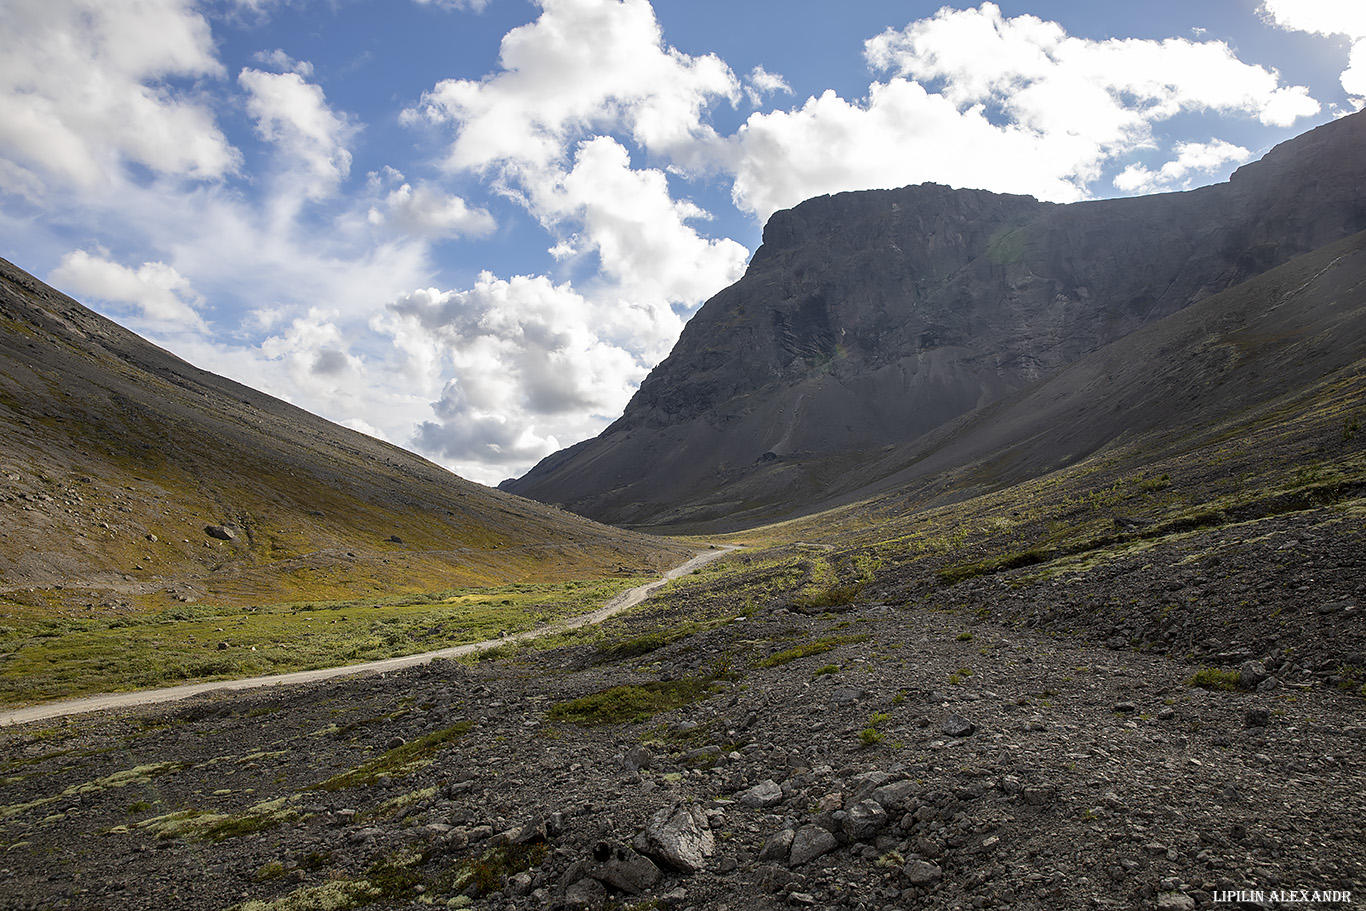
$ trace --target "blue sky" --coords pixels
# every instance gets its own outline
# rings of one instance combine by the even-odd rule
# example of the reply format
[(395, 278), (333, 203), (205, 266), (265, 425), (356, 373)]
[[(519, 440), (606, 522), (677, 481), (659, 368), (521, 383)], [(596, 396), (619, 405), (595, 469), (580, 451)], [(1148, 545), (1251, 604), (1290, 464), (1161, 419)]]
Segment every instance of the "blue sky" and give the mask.
[(10, 41), (0, 64), (0, 254), (190, 361), (421, 453), (471, 479), (492, 484), (609, 424), (703, 300), (740, 277), (770, 213), (822, 193), (933, 181), (1064, 201), (1186, 189), (1220, 180), (1276, 143), (1361, 107), (1366, 93), (1366, 5), (1350, 0), (1216, 0), (1198, 3), (1005, 2), (955, 6), (892, 0), (537, 0), (4, 0), (0, 28)]

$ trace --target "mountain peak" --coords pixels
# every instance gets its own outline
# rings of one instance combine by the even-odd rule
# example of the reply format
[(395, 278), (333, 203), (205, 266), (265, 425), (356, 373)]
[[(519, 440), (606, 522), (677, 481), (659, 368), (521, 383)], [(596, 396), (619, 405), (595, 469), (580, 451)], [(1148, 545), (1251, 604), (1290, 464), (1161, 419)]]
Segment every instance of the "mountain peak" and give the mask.
[(744, 278), (708, 301), (685, 327), (673, 351), (644, 381), (621, 417), (597, 438), (555, 454), (504, 488), (608, 522), (642, 526), (728, 525), (780, 515), (819, 503), (836, 486), (876, 480), (859, 473), (885, 447), (906, 446), (952, 420), (1021, 390), (1106, 344), (1366, 226), (1366, 114), (1355, 114), (1279, 145), (1260, 161), (1240, 168), (1231, 181), (1191, 191), (1061, 205), (1035, 199), (931, 184), (818, 197), (772, 216)]

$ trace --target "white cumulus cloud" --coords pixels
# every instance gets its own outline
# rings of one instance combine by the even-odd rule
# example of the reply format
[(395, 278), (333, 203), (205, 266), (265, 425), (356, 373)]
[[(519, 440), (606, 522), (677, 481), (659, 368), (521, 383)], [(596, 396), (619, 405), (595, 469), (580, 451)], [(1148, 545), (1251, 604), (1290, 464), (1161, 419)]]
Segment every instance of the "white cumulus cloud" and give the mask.
[(543, 11), (536, 21), (512, 30), (502, 39), (498, 71), (481, 80), (453, 79), (438, 83), (406, 117), (454, 125), (457, 134), (449, 152), (449, 165), (456, 169), (508, 171), (545, 167), (563, 159), (577, 138), (598, 131), (625, 130), (644, 150), (684, 158), (693, 146), (716, 139), (702, 112), (716, 99), (738, 100), (740, 86), (730, 68), (714, 54), (694, 58), (664, 45), (660, 27), (648, 0), (539, 0)]
[(1193, 175), (1205, 176), (1229, 163), (1243, 163), (1252, 156), (1248, 149), (1221, 140), (1208, 143), (1176, 143), (1174, 149), (1177, 154), (1176, 158), (1163, 164), (1159, 170), (1153, 171), (1139, 164), (1130, 165), (1114, 179), (1113, 184), (1119, 190), (1130, 193), (1140, 192), (1144, 193), (1177, 188), (1183, 189), (1191, 187)]
[(853, 103), (828, 92), (795, 110), (752, 115), (734, 139), (735, 200), (762, 217), (810, 196), (849, 189), (899, 186), (929, 180), (1066, 201), (1084, 198), (1108, 161), (1153, 143), (1153, 125), (1188, 111), (1251, 116), (1268, 125), (1285, 126), (1320, 109), (1304, 87), (1282, 85), (1277, 72), (1241, 62), (1224, 42), (1181, 39), (1097, 41), (1069, 36), (1060, 25), (1027, 14), (1007, 19), (993, 3), (973, 10), (942, 9), (934, 16), (872, 38), (864, 45), (868, 65), (890, 78), (870, 86), (868, 98)]
[(385, 184), (393, 186), (385, 195), (381, 205), (371, 206), (368, 217), (371, 223), (388, 225), (396, 230), (410, 235), (429, 238), (482, 237), (493, 233), (497, 227), (496, 219), (485, 208), (471, 207), (462, 197), (448, 194), (431, 184), (420, 182), (415, 186), (404, 179), (402, 173), (387, 166), (382, 172), (373, 172), (368, 176), (372, 189), (382, 192)]
[(30, 195), (53, 179), (87, 189), (108, 184), (128, 161), (164, 175), (213, 180), (236, 170), (241, 158), (215, 123), (214, 114), (197, 99), (171, 87), (166, 80), (176, 77), (220, 77), (223, 70), (215, 55), (209, 26), (190, 0), (146, 0), (113, 4), (104, 0), (7, 0), (0, 4), (0, 33), (8, 36), (0, 62), (0, 157), (8, 162), (0, 171), (0, 186)]
[(760, 65), (753, 68), (745, 81), (745, 92), (751, 103), (757, 106), (761, 104), (767, 96), (778, 94), (792, 95), (793, 91), (789, 84), (781, 75), (768, 73), (764, 66)]
[(1348, 93), (1356, 97), (1359, 109), (1366, 101), (1366, 5), (1358, 0), (1265, 0), (1261, 8), (1262, 14), (1272, 23), (1282, 28), (1329, 36), (1344, 35), (1351, 43), (1348, 66), (1341, 75), (1341, 84)]
[(506, 281), (484, 272), (473, 288), (463, 291), (418, 290), (397, 300), (375, 328), (387, 332), (406, 356), (411, 381), (429, 387), (440, 384), (439, 398), (432, 404), (437, 420), (423, 422), (411, 442), (419, 449), (454, 465), (464, 476), (490, 481), (502, 479), (510, 467), (523, 469), (561, 445), (595, 433), (607, 419), (618, 414), (649, 367), (625, 340), (633, 338), (629, 314), (614, 301), (596, 301), (542, 276), (518, 276)]
[(197, 310), (204, 303), (185, 277), (163, 262), (147, 262), (134, 269), (110, 260), (106, 251), (101, 250), (94, 254), (84, 250), (75, 250), (63, 256), (58, 266), (48, 276), (49, 281), (80, 299), (132, 306), (136, 311), (135, 322), (159, 332), (208, 331)]
[(332, 194), (349, 173), (352, 157), (347, 145), (355, 130), (345, 116), (332, 112), (320, 86), (306, 81), (298, 72), (274, 73), (247, 68), (239, 74), (238, 82), (247, 93), (247, 110), (255, 120), (258, 134), (264, 139), (275, 144), (293, 163), (303, 176), (303, 192), (309, 199), (320, 199)]

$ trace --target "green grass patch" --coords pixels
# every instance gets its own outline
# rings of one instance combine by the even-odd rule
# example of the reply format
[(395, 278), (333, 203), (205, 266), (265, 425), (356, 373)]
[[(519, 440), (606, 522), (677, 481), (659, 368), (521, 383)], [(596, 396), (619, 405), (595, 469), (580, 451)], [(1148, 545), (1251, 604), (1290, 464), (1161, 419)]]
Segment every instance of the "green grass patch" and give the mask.
[(864, 635), (852, 636), (830, 636), (804, 643), (771, 655), (763, 659), (758, 663), (760, 667), (771, 668), (810, 656), (825, 653), (845, 644), (866, 641), (868, 637)]
[(452, 891), (468, 894), (483, 895), (503, 889), (507, 878), (540, 865), (549, 853), (549, 846), (543, 842), (532, 842), (520, 845), (503, 845), (487, 851), (478, 857), (465, 863), (454, 881)]
[(373, 785), (380, 776), (400, 777), (415, 771), (430, 762), (437, 753), (451, 745), (472, 728), (472, 722), (462, 721), (454, 725), (429, 733), (392, 749), (365, 764), (329, 779), (315, 786), (316, 790), (334, 791), (347, 788)]
[(182, 604), (156, 613), (97, 619), (7, 618), (0, 636), (0, 649), (10, 654), (0, 666), (0, 703), (18, 705), (89, 694), (164, 686), (199, 680), (230, 679), (352, 664), (435, 650), (510, 635), (592, 611), (640, 579), (553, 584), (523, 584), (363, 600), (267, 604), (246, 609)]
[(1233, 670), (1205, 667), (1186, 680), (1187, 685), (1211, 690), (1226, 691), (1242, 691), (1239, 671)]
[(656, 714), (696, 702), (707, 697), (719, 688), (713, 677), (687, 677), (678, 680), (662, 681), (616, 686), (600, 692), (556, 704), (547, 712), (551, 720), (587, 725), (598, 725), (641, 722)]
[(598, 645), (600, 663), (604, 663), (640, 657), (693, 635), (714, 628), (721, 623), (716, 621), (704, 623), (689, 621), (678, 625), (626, 638), (603, 642)]
[(983, 575), (988, 575), (1010, 569), (1040, 564), (1055, 558), (1057, 554), (1050, 550), (1030, 549), (1025, 551), (954, 564), (939, 569), (936, 574), (940, 581), (950, 585)]

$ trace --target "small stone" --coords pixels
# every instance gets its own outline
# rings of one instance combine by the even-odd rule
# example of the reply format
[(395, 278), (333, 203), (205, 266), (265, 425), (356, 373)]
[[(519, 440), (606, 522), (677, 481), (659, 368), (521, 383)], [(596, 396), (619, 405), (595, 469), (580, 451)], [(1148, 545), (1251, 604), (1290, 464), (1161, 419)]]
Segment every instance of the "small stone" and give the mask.
[(1253, 660), (1247, 660), (1239, 667), (1239, 683), (1244, 689), (1253, 690), (1269, 676), (1263, 664)]
[(605, 903), (607, 895), (605, 886), (593, 878), (586, 878), (570, 884), (565, 891), (563, 901), (564, 907), (572, 909), (601, 909)]
[(974, 724), (958, 715), (951, 713), (946, 718), (941, 727), (942, 734), (953, 737), (965, 737), (974, 733), (976, 729)]
[(817, 903), (815, 897), (809, 893), (799, 892), (793, 892), (788, 895), (788, 903), (795, 906), (813, 906)]
[(684, 872), (693, 873), (702, 869), (715, 848), (715, 842), (705, 813), (695, 805), (679, 803), (656, 812), (648, 822), (645, 830), (637, 840), (636, 849)]
[(868, 799), (859, 802), (850, 807), (841, 823), (843, 830), (851, 839), (860, 840), (871, 838), (884, 828), (888, 821), (888, 815), (884, 808), (874, 800)]
[(795, 833), (793, 829), (782, 829), (775, 833), (766, 840), (759, 853), (758, 860), (762, 862), (787, 861)]
[(799, 866), (839, 848), (839, 843), (835, 836), (820, 826), (808, 824), (797, 830), (793, 837), (789, 857), (789, 865), (794, 867)]
[(231, 541), (235, 540), (236, 536), (235, 532), (229, 527), (224, 525), (212, 525), (204, 527), (205, 534), (216, 539), (226, 541)]
[(603, 840), (593, 846), (591, 860), (585, 863), (584, 872), (598, 881), (629, 894), (639, 894), (655, 886), (663, 876), (660, 870), (650, 859), (639, 854), (627, 846), (617, 842)]
[(930, 858), (939, 858), (944, 854), (942, 846), (933, 840), (922, 835), (916, 838), (915, 846), (916, 852)]
[(771, 779), (766, 779), (737, 795), (736, 800), (742, 805), (753, 809), (770, 808), (782, 802), (783, 794), (781, 786)]
[(875, 789), (872, 796), (873, 800), (890, 812), (906, 811), (910, 809), (913, 802), (920, 792), (921, 788), (916, 782), (909, 780), (904, 780), (883, 785)]
[(908, 881), (914, 885), (921, 886), (930, 885), (942, 879), (943, 871), (937, 864), (922, 860), (914, 860), (905, 865), (904, 872)]
[(637, 745), (626, 752), (623, 762), (626, 768), (630, 771), (650, 768), (653, 762), (653, 755), (651, 751), (642, 745)]
[(519, 897), (529, 895), (532, 890), (534, 883), (534, 878), (528, 873), (523, 871), (508, 878), (506, 889), (511, 895)]
[(1157, 896), (1156, 907), (1158, 911), (1192, 911), (1197, 906), (1194, 898), (1183, 892), (1170, 891), (1161, 893)]
[(831, 700), (834, 705), (841, 706), (855, 704), (868, 696), (867, 691), (861, 688), (852, 686), (843, 686), (835, 688), (831, 695)]

